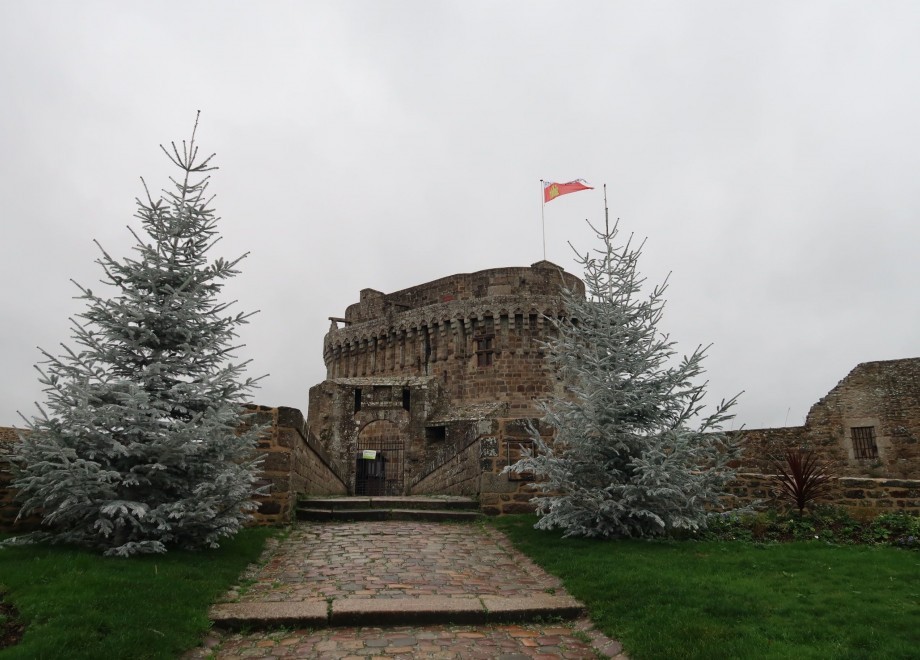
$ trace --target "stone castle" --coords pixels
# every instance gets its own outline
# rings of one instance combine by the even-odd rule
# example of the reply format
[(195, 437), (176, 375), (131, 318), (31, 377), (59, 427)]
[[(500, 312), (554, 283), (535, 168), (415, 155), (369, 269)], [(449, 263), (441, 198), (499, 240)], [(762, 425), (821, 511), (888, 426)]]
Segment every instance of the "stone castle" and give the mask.
[[(529, 443), (525, 423), (539, 414), (535, 403), (559, 385), (554, 373), (547, 366), (541, 343), (554, 330), (546, 318), (564, 315), (561, 293), (564, 288), (584, 296), (584, 283), (555, 264), (543, 260), (527, 268), (499, 268), (447, 277), (389, 294), (370, 289), (361, 290), (360, 301), (347, 307), (343, 318), (334, 317), (322, 348), (328, 379), (310, 389), (307, 427), (335, 461), (345, 469), (350, 492), (400, 495), (424, 491), (426, 478), (478, 439), (487, 439), (486, 453), (498, 457), (517, 452), (520, 443)], [(364, 458), (364, 451), (373, 452), (374, 459)]]

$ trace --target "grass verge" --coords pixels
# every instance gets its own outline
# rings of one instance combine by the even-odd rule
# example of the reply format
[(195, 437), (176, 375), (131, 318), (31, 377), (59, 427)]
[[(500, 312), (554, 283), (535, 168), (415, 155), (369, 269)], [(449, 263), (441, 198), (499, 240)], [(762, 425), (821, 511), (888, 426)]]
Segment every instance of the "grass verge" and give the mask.
[(77, 548), (45, 545), (23, 546), (0, 549), (0, 590), (5, 591), (4, 600), (15, 606), (27, 627), (21, 643), (0, 651), (0, 659), (38, 658), (174, 658), (196, 645), (209, 627), (207, 610), (212, 601), (234, 584), (247, 564), (257, 560), (265, 541), (274, 530), (253, 528), (244, 530), (233, 539), (223, 541), (219, 550), (196, 552), (173, 550), (164, 555), (134, 557), (129, 559), (108, 558)]
[(920, 657), (920, 553), (887, 547), (857, 546), (833, 546), (819, 542), (764, 544), (724, 541), (659, 541), (563, 539), (560, 533), (533, 530), (534, 516), (506, 516), (492, 521), (523, 552), (548, 571), (562, 578), (568, 592), (586, 604), (593, 622), (607, 635), (619, 640), (634, 660), (661, 658), (829, 658), (852, 659)]

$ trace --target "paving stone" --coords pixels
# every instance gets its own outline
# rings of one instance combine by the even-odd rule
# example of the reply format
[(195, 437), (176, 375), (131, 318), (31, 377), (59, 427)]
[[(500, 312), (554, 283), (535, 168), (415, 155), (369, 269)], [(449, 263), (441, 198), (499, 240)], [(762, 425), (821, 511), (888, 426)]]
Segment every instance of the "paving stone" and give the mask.
[(447, 620), (461, 622), (483, 622), (487, 615), (479, 599), (452, 598), (440, 596), (426, 596), (412, 599), (388, 600), (384, 599), (361, 599), (351, 598), (332, 601), (331, 625), (353, 625), (357, 623), (369, 624), (439, 623)]

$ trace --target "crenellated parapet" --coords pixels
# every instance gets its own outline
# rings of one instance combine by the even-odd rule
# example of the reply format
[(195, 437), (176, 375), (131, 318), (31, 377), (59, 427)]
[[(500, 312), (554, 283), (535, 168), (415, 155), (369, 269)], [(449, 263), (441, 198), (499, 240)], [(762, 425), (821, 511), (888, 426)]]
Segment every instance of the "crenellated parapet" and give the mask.
[(540, 261), (529, 267), (496, 268), (465, 274), (457, 274), (388, 294), (372, 289), (361, 290), (359, 302), (349, 306), (342, 321), (347, 325), (385, 318), (391, 319), (405, 312), (430, 307), (439, 303), (461, 302), (502, 297), (523, 300), (539, 297), (558, 297), (563, 289), (568, 289), (583, 297), (585, 289), (580, 279), (548, 261)]
[(329, 330), (324, 341), (324, 358), (328, 378), (355, 377), (377, 375), (428, 374), (434, 363), (449, 360), (469, 360), (478, 353), (481, 337), (492, 336), (490, 349), (497, 360), (507, 353), (535, 350), (551, 331), (545, 317), (562, 318), (566, 313), (559, 297), (540, 295), (525, 299), (515, 296), (500, 296), (484, 299), (438, 303), (396, 314), (389, 318), (380, 318)]
[(473, 401), (497, 395), (501, 401), (528, 400), (550, 388), (552, 379), (543, 362), (542, 346), (555, 330), (547, 318), (563, 318), (566, 314), (562, 297), (563, 289), (585, 294), (582, 281), (545, 260), (527, 268), (502, 268), (452, 276), (386, 295), (370, 288), (361, 291), (361, 301), (348, 307), (344, 318), (335, 318), (324, 340), (324, 357), (328, 379), (411, 375), (440, 377), (443, 387), (457, 400)]

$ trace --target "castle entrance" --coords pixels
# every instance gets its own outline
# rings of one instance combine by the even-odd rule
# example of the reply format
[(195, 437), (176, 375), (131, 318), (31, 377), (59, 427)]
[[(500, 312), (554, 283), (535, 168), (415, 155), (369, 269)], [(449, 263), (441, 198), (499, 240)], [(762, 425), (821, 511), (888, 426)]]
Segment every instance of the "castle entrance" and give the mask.
[(355, 495), (403, 495), (405, 487), (405, 455), (406, 439), (396, 424), (386, 420), (379, 420), (367, 424), (360, 432), (357, 443), (355, 461)]

